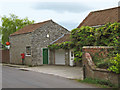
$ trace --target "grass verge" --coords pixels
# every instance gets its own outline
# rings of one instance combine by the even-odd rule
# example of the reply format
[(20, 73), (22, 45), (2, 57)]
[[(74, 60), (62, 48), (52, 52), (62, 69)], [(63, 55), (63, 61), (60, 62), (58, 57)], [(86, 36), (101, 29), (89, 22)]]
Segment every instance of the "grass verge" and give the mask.
[(102, 88), (118, 88), (118, 86), (113, 84), (109, 81), (97, 79), (87, 78), (83, 80), (76, 80), (83, 83), (85, 83), (94, 84), (99, 87)]

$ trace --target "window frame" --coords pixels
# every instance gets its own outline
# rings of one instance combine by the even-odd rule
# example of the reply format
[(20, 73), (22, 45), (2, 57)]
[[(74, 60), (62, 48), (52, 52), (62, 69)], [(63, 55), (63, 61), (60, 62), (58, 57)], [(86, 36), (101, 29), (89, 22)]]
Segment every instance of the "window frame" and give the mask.
[[(26, 47), (26, 52), (25, 56), (31, 56), (31, 46), (27, 46)], [(27, 53), (27, 48), (29, 47), (30, 49), (30, 54)]]

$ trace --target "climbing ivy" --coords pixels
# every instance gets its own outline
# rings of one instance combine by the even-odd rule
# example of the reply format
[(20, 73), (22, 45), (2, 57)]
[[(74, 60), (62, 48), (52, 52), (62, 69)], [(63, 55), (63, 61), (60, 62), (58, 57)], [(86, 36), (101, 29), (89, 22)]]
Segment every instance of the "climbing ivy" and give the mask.
[(109, 23), (105, 25), (98, 28), (86, 26), (82, 26), (81, 28), (77, 28), (72, 30), (71, 33), (70, 37), (71, 41), (64, 42), (59, 44), (54, 44), (47, 46), (52, 49), (57, 49), (61, 48), (66, 49), (70, 49), (72, 48), (74, 50), (75, 54), (75, 60), (82, 60), (82, 54), (85, 52), (82, 52), (82, 47), (85, 46), (114, 46), (114, 51), (112, 55), (117, 55), (115, 54), (120, 53), (120, 23), (112, 23), (114, 24)]
[(74, 47), (74, 46), (73, 42), (69, 41), (67, 41), (65, 42), (52, 44), (47, 47), (50, 49), (62, 49), (60, 48), (65, 49), (69, 49)]
[(111, 59), (110, 60), (110, 64), (111, 64), (109, 68), (108, 69), (108, 70), (113, 72), (118, 73), (120, 74), (120, 54), (117, 54), (116, 57), (115, 57)]

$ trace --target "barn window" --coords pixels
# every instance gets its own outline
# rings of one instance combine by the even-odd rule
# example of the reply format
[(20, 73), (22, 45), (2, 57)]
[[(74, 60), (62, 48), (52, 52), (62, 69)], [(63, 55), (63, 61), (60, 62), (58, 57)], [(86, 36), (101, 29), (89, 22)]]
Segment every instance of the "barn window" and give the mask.
[(28, 46), (26, 48), (26, 55), (29, 56), (31, 55), (31, 48), (32, 47)]

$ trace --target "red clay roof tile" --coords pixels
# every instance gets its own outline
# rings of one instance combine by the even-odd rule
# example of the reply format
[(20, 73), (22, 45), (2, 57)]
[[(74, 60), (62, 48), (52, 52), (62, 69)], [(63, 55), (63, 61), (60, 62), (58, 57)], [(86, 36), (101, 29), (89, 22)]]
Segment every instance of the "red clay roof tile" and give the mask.
[(111, 22), (109, 23), (120, 22), (120, 6), (118, 7), (113, 8), (102, 10), (90, 12), (88, 16), (81, 22), (83, 23), (79, 23), (81, 24), (77, 27), (80, 28), (82, 26), (93, 26), (102, 25), (106, 25), (104, 24)]
[(17, 31), (10, 35), (10, 36), (14, 36), (15, 35), (27, 33), (32, 32), (38, 28), (39, 28), (46, 23), (50, 21), (51, 21), (53, 20), (49, 20), (42, 22), (28, 25)]

